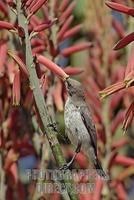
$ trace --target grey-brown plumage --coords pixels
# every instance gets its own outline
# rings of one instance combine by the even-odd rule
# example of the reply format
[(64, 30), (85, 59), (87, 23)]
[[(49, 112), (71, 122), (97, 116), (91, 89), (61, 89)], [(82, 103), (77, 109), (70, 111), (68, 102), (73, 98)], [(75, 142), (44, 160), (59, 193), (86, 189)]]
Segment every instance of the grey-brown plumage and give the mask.
[(69, 138), (72, 144), (77, 147), (81, 142), (81, 147), (83, 151), (89, 158), (92, 162), (96, 169), (99, 175), (105, 177), (106, 175), (102, 168), (100, 163), (97, 157), (97, 142), (96, 131), (94, 123), (93, 123), (90, 111), (86, 103), (82, 86), (79, 82), (70, 78), (69, 78), (65, 80), (65, 84), (68, 92), (68, 98), (65, 105), (65, 110), (64, 115), (66, 131)]

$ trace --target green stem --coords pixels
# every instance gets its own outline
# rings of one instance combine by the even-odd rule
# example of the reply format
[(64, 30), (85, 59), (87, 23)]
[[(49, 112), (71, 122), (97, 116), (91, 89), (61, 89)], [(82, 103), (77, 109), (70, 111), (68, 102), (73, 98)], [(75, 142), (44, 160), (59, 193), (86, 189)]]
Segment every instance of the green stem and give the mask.
[[(57, 139), (55, 131), (51, 127), (47, 126), (50, 125), (52, 123), (51, 120), (50, 116), (49, 116), (46, 104), (40, 87), (38, 78), (36, 73), (35, 66), (34, 62), (33, 61), (32, 51), (29, 37), (28, 28), (28, 21), (24, 14), (22, 9), (21, 8), (21, 0), (17, 0), (17, 4), (18, 22), (19, 26), (22, 27), (25, 33), (25, 41), (23, 42), (22, 40), (22, 46), (24, 42), (25, 42), (25, 52), (26, 64), (29, 74), (30, 86), (33, 91), (33, 93), (37, 108), (39, 112), (40, 117), (42, 121), (43, 127), (45, 132), (52, 151), (54, 157), (58, 166), (63, 166), (65, 163), (65, 159), (62, 152), (60, 145)], [(71, 180), (64, 180), (64, 182), (66, 186), (68, 194), (71, 200), (77, 200), (79, 199), (76, 193), (71, 191), (74, 191), (74, 187)], [(66, 193), (62, 193), (63, 197), (66, 196)], [(71, 187), (68, 187), (68, 183), (69, 185)]]

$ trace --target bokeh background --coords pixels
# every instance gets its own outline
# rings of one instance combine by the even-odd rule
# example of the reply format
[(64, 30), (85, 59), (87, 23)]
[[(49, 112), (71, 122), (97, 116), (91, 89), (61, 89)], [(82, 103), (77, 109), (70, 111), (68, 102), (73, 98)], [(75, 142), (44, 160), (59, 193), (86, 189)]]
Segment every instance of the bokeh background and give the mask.
[[(74, 153), (74, 149), (70, 143), (65, 133), (64, 120), (64, 106), (67, 96), (66, 90), (63, 82), (55, 75), (50, 71), (37, 59), (36, 55), (43, 55), (58, 65), (68, 74), (73, 78), (78, 80), (82, 83), (85, 90), (86, 99), (89, 106), (92, 111), (93, 118), (97, 129), (98, 155), (104, 168), (108, 174), (110, 180), (106, 181), (99, 179), (93, 179), (94, 189), (89, 193), (79, 193), (79, 200), (101, 200), (105, 199), (114, 200), (132, 200), (134, 196), (134, 131), (133, 116), (134, 110), (133, 97), (134, 93), (133, 88), (133, 70), (134, 62), (133, 55), (134, 51), (132, 42), (134, 38), (133, 34), (128, 37), (119, 43), (121, 47), (114, 45), (128, 34), (133, 33), (134, 2), (131, 0), (124, 0), (108, 1), (114, 3), (106, 5), (104, 0), (48, 0), (48, 2), (41, 6), (35, 14), (30, 18), (29, 29), (29, 33), (35, 33), (31, 40), (31, 44), (33, 56), (35, 58), (36, 70), (42, 91), (48, 108), (49, 114), (56, 125), (58, 129), (57, 136), (64, 154), (66, 161), (70, 160)], [(56, 164), (46, 137), (43, 131), (40, 119), (29, 82), (23, 70), (16, 61), (19, 57), (24, 64), (25, 58), (21, 44), (24, 40), (23, 30), (18, 25), (16, 11), (16, 0), (4, 0), (0, 2), (0, 154), (0, 194), (2, 200), (46, 199), (55, 200), (63, 199), (59, 193), (39, 193), (36, 189), (40, 180), (29, 180), (28, 171), (33, 169), (44, 170), (57, 168)], [(75, 183), (89, 183), (85, 177), (79, 178), (79, 169), (90, 169), (90, 162), (81, 151), (77, 156), (71, 169), (78, 169), (78, 177)], [(21, 0), (26, 13), (30, 13), (33, 7), (40, 0), (30, 1)], [(16, 53), (17, 59), (12, 59), (8, 53), (8, 49)], [(19, 31), (15, 34), (12, 30), (14, 26)], [(119, 13), (119, 4), (126, 6), (121, 8)], [(11, 23), (5, 25), (5, 21)], [(45, 25), (42, 29), (39, 25)], [(44, 183), (45, 179), (40, 181)], [(13, 27), (8, 27), (12, 24)], [(108, 8), (111, 6), (113, 9)]]

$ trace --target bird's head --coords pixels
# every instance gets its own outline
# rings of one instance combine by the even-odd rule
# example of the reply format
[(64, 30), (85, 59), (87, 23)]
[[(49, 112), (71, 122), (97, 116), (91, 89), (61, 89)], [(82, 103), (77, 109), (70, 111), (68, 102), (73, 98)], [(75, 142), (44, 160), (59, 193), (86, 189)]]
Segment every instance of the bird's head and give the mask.
[(68, 77), (65, 81), (66, 88), (69, 96), (70, 98), (77, 101), (78, 100), (84, 100), (84, 93), (83, 88), (80, 82), (77, 81), (73, 79), (69, 78)]

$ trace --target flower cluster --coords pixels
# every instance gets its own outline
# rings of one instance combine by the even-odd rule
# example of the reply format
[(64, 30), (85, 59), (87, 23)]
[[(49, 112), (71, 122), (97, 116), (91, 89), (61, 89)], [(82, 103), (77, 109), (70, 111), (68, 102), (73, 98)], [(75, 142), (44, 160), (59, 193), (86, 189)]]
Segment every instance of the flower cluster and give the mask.
[[(20, 180), (20, 175), (18, 172), (19, 162), (28, 156), (37, 161), (32, 167), (36, 167), (41, 168), (40, 153), (44, 154), (44, 150), (43, 145), (47, 145), (46, 137), (36, 134), (42, 130), (42, 124), (33, 95), (34, 88), (29, 84), (30, 75), (26, 64), (26, 56), (23, 51), (22, 44), (25, 49), (25, 40), (26, 34), (24, 29), (19, 24), (19, 16), (18, 9), (20, 9), (27, 19), (28, 25), (28, 34), (31, 47), (34, 64), (42, 92), (46, 101), (50, 116), (55, 119), (55, 113), (62, 113), (66, 96), (65, 86), (60, 78), (64, 79), (71, 75), (79, 75), (83, 70), (77, 67), (67, 66), (63, 69), (56, 64), (62, 60), (69, 59), (69, 56), (75, 53), (93, 47), (90, 41), (70, 45), (70, 39), (80, 32), (82, 25), (80, 24), (73, 26), (73, 19), (74, 21), (73, 11), (76, 5), (76, 2), (71, 0), (56, 1), (38, 0), (22, 0), (18, 1), (12, 0), (8, 0), (4, 1), (0, 1), (0, 18), (1, 16), (0, 27), (1, 30), (0, 35), (1, 39), (0, 44), (0, 56), (1, 60), (0, 67), (0, 97), (0, 120), (1, 124), (0, 135), (0, 149), (2, 150), (3, 170), (7, 179), (5, 184), (3, 180), (2, 183), (7, 185), (6, 194), (6, 199), (9, 199), (15, 195), (21, 196), (22, 199), (25, 199), (25, 195), (23, 181)], [(53, 162), (49, 154), (49, 148), (45, 148), (46, 155), (45, 160), (51, 161)], [(34, 182), (28, 187), (34, 187)], [(9, 16), (9, 10), (11, 10), (11, 16)], [(32, 196), (33, 191), (28, 194)], [(80, 158), (77, 163), (81, 163)], [(53, 199), (57, 195), (53, 194)], [(17, 18), (14, 20), (13, 15)], [(54, 72), (58, 77), (54, 76)], [(4, 190), (2, 195), (5, 195)], [(14, 187), (15, 184), (16, 190)]]
[[(81, 24), (77, 24), (74, 17), (73, 11), (77, 5), (77, 1), (71, 0), (4, 0), (0, 2), (0, 71), (0, 144), (1, 155), (0, 164), (2, 167), (1, 186), (6, 185), (6, 191), (2, 190), (2, 199), (13, 199), (17, 198), (26, 199), (27, 195), (29, 199), (60, 199), (60, 194), (56, 193), (50, 194), (38, 194), (35, 189), (37, 180), (27, 185), (28, 180), (24, 180), (24, 172), (21, 168), (36, 168), (40, 170), (47, 168), (51, 168), (55, 167), (55, 163), (50, 153), (46, 137), (42, 134), (43, 128), (41, 119), (34, 96), (34, 86), (30, 85), (31, 75), (29, 71), (29, 67), (26, 63), (27, 58), (31, 59), (27, 52), (24, 53), (26, 36), (31, 46), (33, 62), (30, 69), (35, 68), (41, 90), (46, 103), (48, 111), (52, 121), (59, 122), (59, 127), (64, 130), (64, 124), (62, 123), (64, 106), (66, 98), (66, 92), (63, 80), (70, 76), (80, 75), (81, 82), (85, 88), (85, 93), (87, 101), (93, 112), (93, 115), (97, 130), (98, 146), (98, 155), (110, 178), (110, 183), (100, 179), (94, 180), (94, 187), (92, 192), (84, 194), (80, 193), (79, 196), (80, 200), (86, 199), (99, 200), (106, 197), (127, 200), (126, 183), (130, 183), (133, 172), (134, 159), (132, 157), (122, 154), (121, 150), (125, 147), (130, 148), (130, 139), (125, 135), (122, 139), (119, 128), (124, 118), (123, 128), (125, 132), (132, 121), (134, 112), (133, 89), (134, 81), (133, 58), (134, 49), (132, 45), (127, 67), (123, 67), (120, 62), (124, 63), (126, 54), (122, 51), (115, 51), (127, 46), (134, 39), (134, 32), (125, 36), (125, 30), (123, 22), (113, 15), (107, 6), (121, 13), (126, 14), (123, 20), (127, 23), (128, 19), (127, 15), (133, 18), (134, 14), (134, 9), (130, 7), (125, 0), (107, 1), (105, 6), (103, 0), (94, 0), (94, 2), (87, 0), (87, 6), (84, 13), (86, 22), (85, 26)], [(84, 155), (80, 152), (75, 160), (74, 167), (79, 167), (83, 169), (88, 168), (89, 164)], [(20, 16), (22, 12), (26, 19), (28, 29), (27, 33), (19, 24)], [(73, 151), (68, 148), (63, 144), (62, 146), (67, 159), (73, 157)], [(85, 177), (81, 177), (78, 172), (78, 177), (75, 183), (88, 183), (89, 180)], [(66, 142), (64, 132), (57, 136), (62, 143)], [(102, 99), (113, 94), (108, 100), (108, 102), (100, 102), (99, 93)], [(77, 38), (87, 35), (83, 42), (78, 42)], [(111, 52), (111, 47), (118, 38), (120, 39)], [(70, 60), (70, 56), (77, 61), (72, 64)], [(126, 114), (123, 109), (127, 107), (128, 109)], [(81, 57), (79, 52), (85, 50)], [(23, 164), (25, 158), (29, 158)], [(17, 13), (20, 8), (21, 13)], [(22, 174), (18, 171), (22, 170)]]
[[(124, 3), (125, 7), (130, 11), (132, 16), (133, 9), (129, 8), (132, 2), (128, 4), (124, 1), (105, 2), (107, 3), (105, 5), (103, 0), (99, 2), (95, 0), (94, 4), (90, 1), (87, 0), (87, 9), (92, 12), (86, 12), (85, 28), (90, 41), (94, 41), (94, 46), (90, 50), (89, 55), (87, 55), (85, 64), (86, 72), (82, 75), (81, 79), (86, 90), (87, 100), (94, 114), (94, 118), (97, 130), (99, 157), (101, 157), (101, 161), (109, 171), (110, 178), (111, 182), (107, 186), (109, 196), (112, 200), (113, 194), (118, 199), (128, 199), (128, 192), (126, 188), (128, 189), (132, 183), (131, 175), (133, 174), (133, 156), (127, 152), (124, 154), (125, 149), (132, 149), (131, 141), (133, 138), (133, 132), (130, 126), (129, 126), (133, 118), (133, 49), (126, 49), (123, 51), (115, 51), (119, 44), (123, 47), (128, 44), (127, 38), (125, 35), (126, 27), (131, 29), (131, 21), (127, 22), (131, 17), (128, 19), (127, 15), (118, 14), (116, 8), (116, 12), (111, 11), (106, 5), (112, 6)], [(86, 199), (101, 199), (105, 198), (105, 194), (103, 197), (103, 190), (105, 190), (106, 185), (101, 183), (96, 184), (96, 192), (98, 196), (94, 197), (95, 193), (85, 196)], [(127, 66), (123, 66), (127, 58), (126, 54), (129, 53), (129, 60)], [(111, 95), (111, 97), (104, 101), (100, 101), (100, 97), (102, 100), (109, 95)], [(114, 42), (118, 40), (122, 41), (116, 45)], [(128, 134), (123, 135), (129, 127)], [(127, 112), (125, 114), (125, 108), (128, 108)], [(130, 185), (128, 187), (128, 180), (130, 181)], [(82, 63), (79, 59), (80, 65), (82, 65)], [(91, 22), (94, 18), (94, 23)], [(122, 122), (123, 124), (123, 131), (122, 128)], [(121, 9), (123, 5), (119, 7)], [(113, 45), (114, 49), (112, 50)]]
[[(102, 98), (104, 98), (109, 95), (119, 91), (126, 88), (127, 92), (129, 87), (131, 90), (132, 91), (131, 87), (133, 87), (134, 81), (134, 71), (133, 64), (134, 62), (133, 57), (134, 49), (133, 44), (131, 48), (131, 53), (129, 58), (128, 63), (125, 69), (124, 74), (125, 72), (123, 80), (120, 80), (120, 82), (118, 82), (108, 87), (100, 92), (101, 99)], [(134, 15), (134, 9), (125, 5), (117, 3), (107, 1), (106, 4), (106, 5), (114, 10), (128, 15), (133, 17)], [(116, 50), (117, 50), (121, 49), (125, 47), (134, 40), (134, 34), (132, 33), (131, 33), (126, 36), (125, 36), (115, 45), (113, 49)], [(127, 129), (133, 118), (133, 115), (134, 111), (133, 106), (134, 102), (132, 102), (127, 111), (125, 115), (125, 120), (124, 118), (123, 127), (125, 133)]]

